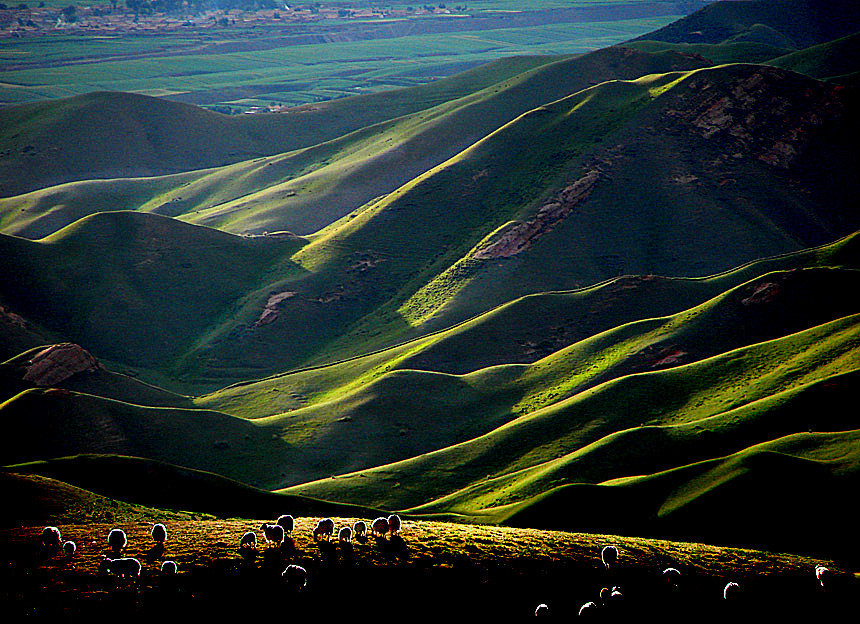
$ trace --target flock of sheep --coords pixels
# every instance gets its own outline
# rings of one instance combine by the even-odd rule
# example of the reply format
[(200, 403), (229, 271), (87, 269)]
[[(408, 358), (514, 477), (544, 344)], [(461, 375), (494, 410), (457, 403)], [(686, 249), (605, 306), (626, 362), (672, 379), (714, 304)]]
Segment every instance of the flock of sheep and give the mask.
[[(620, 587), (615, 586), (610, 589), (605, 587), (600, 590), (598, 600), (585, 602), (578, 610), (578, 616), (585, 618), (598, 619), (603, 611), (610, 612), (615, 611), (624, 604), (624, 596)], [(678, 592), (681, 580), (681, 573), (676, 567), (667, 567), (662, 572), (662, 580), (668, 590), (672, 592)], [(606, 570), (610, 571), (617, 565), (619, 554), (617, 547), (608, 544), (601, 549), (601, 560)], [(722, 598), (729, 603), (735, 603), (741, 600), (742, 595), (740, 586), (737, 582), (731, 581), (723, 587)], [(815, 575), (822, 588), (826, 589), (832, 586), (834, 575), (830, 569), (822, 565), (816, 565), (815, 570)], [(536, 617), (549, 617), (551, 612), (547, 604), (542, 603), (537, 606), (534, 613)]]
[[(142, 569), (142, 563), (136, 558), (119, 556), (128, 544), (126, 533), (122, 529), (114, 528), (108, 534), (107, 543), (113, 557), (103, 555), (99, 568), (100, 575), (112, 575), (125, 579), (138, 579)], [(263, 523), (260, 528), (267, 544), (281, 547), (294, 530), (296, 520), (290, 515), (281, 515), (274, 524)], [(44, 547), (53, 550), (61, 550), (68, 559), (75, 554), (78, 546), (71, 540), (63, 541), (60, 530), (54, 526), (47, 526), (42, 531), (41, 540)], [(370, 523), (370, 535), (377, 538), (400, 535), (402, 524), (399, 515), (393, 514), (387, 517), (378, 517)], [(342, 526), (337, 533), (337, 539), (340, 544), (350, 544), (354, 538), (360, 541), (367, 540), (368, 528), (366, 521), (358, 520), (351, 526)], [(300, 589), (307, 584), (307, 570), (292, 563), (284, 569), (281, 576), (291, 588)], [(313, 531), (313, 539), (317, 542), (323, 541), (328, 542), (333, 539), (335, 524), (331, 517), (319, 520)], [(244, 557), (256, 557), (258, 544), (257, 535), (254, 531), (248, 531), (239, 539), (239, 553)], [(168, 532), (163, 524), (157, 523), (152, 527), (151, 537), (162, 553)], [(164, 560), (161, 566), (161, 575), (172, 576), (178, 572), (176, 561)]]
[[(108, 533), (107, 544), (113, 556), (103, 555), (99, 567), (100, 575), (113, 575), (123, 579), (135, 580), (141, 575), (142, 564), (136, 558), (119, 556), (128, 544), (127, 536), (122, 529), (114, 528)], [(343, 546), (350, 545), (353, 539), (365, 542), (369, 536), (381, 539), (400, 535), (403, 523), (397, 514), (386, 517), (379, 517), (371, 522), (369, 528), (366, 521), (358, 520), (351, 526), (342, 526), (337, 532), (337, 541)], [(624, 596), (620, 587), (605, 588), (601, 589), (598, 600), (587, 602), (580, 607), (578, 614), (582, 617), (594, 616), (624, 604)], [(282, 547), (295, 530), (295, 519), (290, 515), (282, 515), (273, 523), (262, 523), (260, 530), (269, 547)], [(43, 546), (50, 550), (62, 551), (67, 558), (73, 557), (77, 550), (76, 544), (69, 540), (63, 541), (60, 530), (52, 525), (43, 529), (41, 539)], [(308, 579), (307, 569), (291, 563), (280, 573), (289, 588), (299, 591), (307, 585)], [(312, 533), (315, 542), (330, 542), (334, 539), (336, 524), (330, 517), (318, 521)], [(239, 553), (246, 558), (256, 557), (258, 545), (257, 534), (252, 530), (242, 535), (239, 541)], [(601, 549), (601, 561), (607, 571), (613, 570), (618, 564), (619, 552), (616, 546), (608, 545)], [(668, 590), (677, 590), (681, 581), (681, 573), (677, 568), (668, 567), (662, 571), (663, 582)], [(815, 576), (822, 588), (828, 589), (834, 581), (835, 574), (822, 564), (815, 567)], [(740, 585), (733, 581), (726, 584), (722, 592), (722, 597), (728, 604), (740, 600), (742, 595)], [(152, 527), (151, 536), (156, 548), (163, 552), (167, 534), (166, 527), (159, 522)], [(179, 566), (173, 560), (164, 560), (160, 569), (164, 578), (176, 575)], [(535, 616), (542, 617), (551, 615), (549, 607), (542, 603), (534, 611)]]

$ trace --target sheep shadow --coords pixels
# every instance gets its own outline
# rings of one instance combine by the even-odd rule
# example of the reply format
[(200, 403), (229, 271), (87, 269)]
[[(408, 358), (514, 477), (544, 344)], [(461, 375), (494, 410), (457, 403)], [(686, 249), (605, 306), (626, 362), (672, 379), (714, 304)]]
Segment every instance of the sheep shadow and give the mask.
[(344, 565), (348, 566), (352, 566), (355, 562), (355, 558), (354, 547), (351, 542), (342, 542), (339, 544), (340, 548), (340, 553), (341, 559)]
[(288, 560), (293, 558), (297, 555), (298, 551), (296, 547), (295, 542), (291, 536), (285, 536), (284, 540), (280, 547), (281, 553), (285, 560)]
[(163, 555), (165, 551), (164, 543), (156, 543), (153, 547), (149, 549), (145, 555), (145, 558), (148, 563), (152, 563)]
[(408, 547), (403, 539), (400, 535), (392, 535), (390, 539), (380, 536), (375, 536), (375, 542), (377, 547), (384, 556), (390, 559), (398, 559), (403, 560), (407, 559), (409, 555), (409, 551)]
[(319, 540), (317, 544), (323, 559), (323, 564), (330, 566), (336, 566), (338, 562), (338, 553), (336, 544), (326, 540)]

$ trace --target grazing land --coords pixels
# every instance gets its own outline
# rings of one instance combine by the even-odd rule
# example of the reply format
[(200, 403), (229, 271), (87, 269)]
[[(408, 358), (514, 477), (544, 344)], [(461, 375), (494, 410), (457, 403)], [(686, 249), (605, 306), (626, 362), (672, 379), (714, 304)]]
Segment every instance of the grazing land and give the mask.
[[(590, 600), (617, 621), (650, 612), (689, 620), (838, 618), (858, 607), (855, 493), (860, 485), (860, 414), (853, 406), (860, 372), (860, 177), (859, 5), (787, 0), (712, 3), (635, 2), (548, 4), (488, 0), (466, 8), (308, 4), (275, 17), (272, 6), (186, 26), (147, 9), (135, 17), (103, 4), (66, 27), (8, 23), (13, 8), (1, 9), (4, 107), (0, 108), (0, 402), (0, 475), (4, 605), (17, 615), (192, 614), (269, 617), (285, 605), (304, 617), (360, 615), (527, 618), (541, 602), (566, 620)], [(397, 512), (406, 520), (403, 535), (341, 545), (311, 540), (315, 519), (331, 515), (340, 524)], [(136, 581), (97, 575), (107, 530), (123, 526), (145, 568)], [(239, 536), (286, 511), (297, 515), (299, 527), (286, 546), (238, 552)], [(37, 543), (42, 527), (55, 524), (80, 545), (69, 559)], [(167, 551), (154, 552), (146, 534), (154, 520), (168, 523)], [(308, 587), (291, 587), (280, 575), (289, 562), (308, 569)], [(600, 563), (600, 548), (611, 542), (621, 551), (617, 569)], [(683, 583), (672, 590), (659, 574), (667, 565), (681, 569)], [(179, 562), (179, 575), (167, 579), (157, 567), (167, 555)], [(733, 579), (742, 587), (738, 603), (721, 594)], [(818, 563), (832, 569), (835, 583), (815, 579)], [(86, 35), (86, 29), (117, 29), (107, 40)], [(598, 593), (620, 586), (622, 604)]]

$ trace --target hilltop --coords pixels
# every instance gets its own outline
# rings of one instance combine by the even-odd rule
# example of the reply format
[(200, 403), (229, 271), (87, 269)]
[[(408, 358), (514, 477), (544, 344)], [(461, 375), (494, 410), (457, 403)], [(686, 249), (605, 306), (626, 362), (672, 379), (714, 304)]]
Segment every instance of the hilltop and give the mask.
[(820, 44), (852, 34), (860, 29), (860, 8), (849, 0), (833, 0), (823, 3), (813, 0), (750, 0), (742, 2), (722, 0), (710, 4), (687, 16), (665, 27), (642, 36), (637, 39), (682, 43), (706, 43), (713, 44), (743, 42), (753, 42), (797, 49)]

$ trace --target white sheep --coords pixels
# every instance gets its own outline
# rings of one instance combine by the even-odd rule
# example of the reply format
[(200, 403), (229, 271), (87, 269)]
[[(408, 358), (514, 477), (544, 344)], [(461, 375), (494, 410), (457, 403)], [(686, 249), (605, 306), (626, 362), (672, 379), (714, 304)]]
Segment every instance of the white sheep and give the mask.
[(338, 538), (339, 542), (346, 544), (351, 542), (352, 538), (352, 529), (347, 526), (342, 526), (338, 533)]
[(579, 617), (595, 617), (598, 613), (598, 606), (595, 602), (591, 601), (582, 605), (578, 613)]
[(677, 588), (680, 582), (681, 574), (679, 570), (673, 567), (667, 567), (662, 573), (664, 580), (671, 586)]
[(267, 543), (273, 543), (279, 546), (283, 543), (285, 536), (283, 527), (277, 524), (262, 523), (261, 528), (263, 532)]
[(59, 548), (62, 543), (61, 531), (56, 526), (48, 526), (43, 529), (41, 536), (41, 540), (44, 546), (51, 548)]
[(389, 533), (393, 536), (398, 535), (401, 529), (402, 523), (400, 517), (396, 514), (392, 514), (387, 518), (388, 526)]
[(112, 559), (104, 555), (99, 567), (100, 574), (114, 574), (124, 578), (139, 578), (142, 567), (140, 561), (134, 558), (122, 558)]
[(535, 617), (549, 617), (549, 609), (547, 605), (543, 603), (540, 603), (535, 610)]
[(286, 536), (292, 533), (294, 529), (294, 518), (290, 515), (286, 514), (278, 517), (276, 524), (280, 525), (283, 529)]
[(330, 518), (325, 518), (318, 521), (317, 525), (313, 531), (313, 537), (316, 542), (323, 538), (327, 541), (332, 537), (335, 526), (334, 521)]
[(307, 572), (305, 568), (299, 565), (291, 564), (282, 572), (282, 576), (291, 588), (300, 589), (306, 586), (307, 582)]
[(353, 533), (357, 539), (361, 539), (365, 537), (367, 530), (367, 523), (361, 520), (357, 520), (353, 525)]
[(113, 552), (118, 553), (127, 545), (127, 538), (125, 533), (122, 529), (114, 528), (109, 532), (108, 539), (108, 544)]
[(71, 557), (75, 553), (77, 548), (75, 542), (69, 540), (63, 543), (63, 551), (67, 557)]
[(723, 591), (723, 598), (726, 600), (738, 600), (740, 593), (740, 586), (735, 582), (728, 582)]
[(177, 572), (178, 566), (173, 560), (167, 560), (162, 563), (161, 568), (161, 573), (165, 575), (175, 575)]
[(823, 588), (826, 588), (832, 581), (834, 577), (834, 573), (830, 569), (823, 565), (818, 565), (815, 569), (815, 575), (817, 579)]
[(256, 533), (252, 531), (247, 531), (242, 537), (239, 544), (240, 548), (251, 548), (255, 549), (257, 546), (257, 538)]
[(371, 529), (373, 536), (378, 537), (383, 537), (387, 534), (388, 530), (388, 522), (387, 518), (383, 517), (377, 517), (371, 524)]
[(167, 535), (166, 528), (163, 524), (158, 523), (153, 526), (151, 533), (152, 538), (155, 542), (159, 544), (163, 544), (166, 540)]
[(604, 546), (601, 552), (601, 559), (606, 569), (609, 570), (611, 566), (617, 562), (618, 558), (618, 551), (616, 547), (612, 545)]

